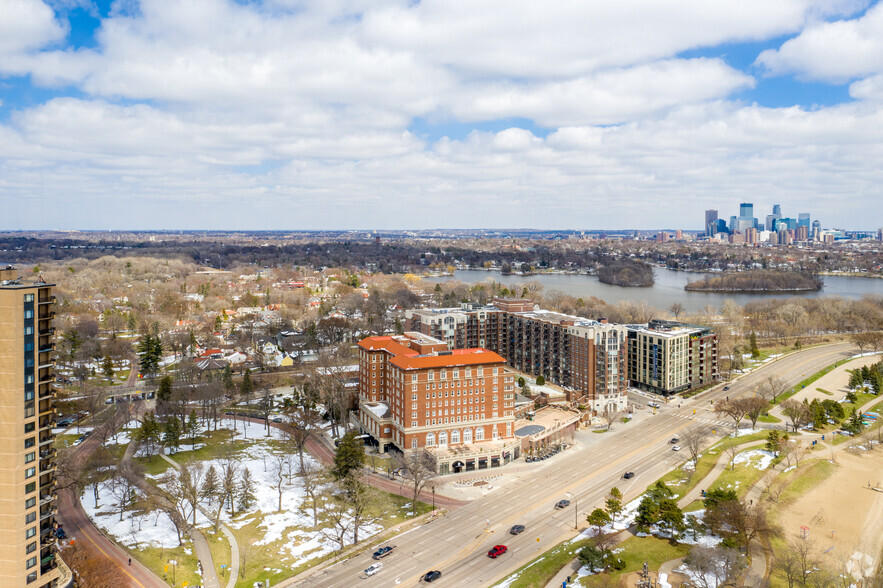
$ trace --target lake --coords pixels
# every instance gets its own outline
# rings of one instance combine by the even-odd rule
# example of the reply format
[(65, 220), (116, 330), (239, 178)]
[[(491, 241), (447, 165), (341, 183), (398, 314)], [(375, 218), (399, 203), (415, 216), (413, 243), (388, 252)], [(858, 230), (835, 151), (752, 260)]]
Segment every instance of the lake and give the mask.
[(679, 301), (687, 312), (700, 311), (710, 304), (718, 310), (726, 299), (731, 299), (740, 305), (766, 298), (778, 298), (795, 297), (811, 298), (834, 296), (857, 299), (867, 294), (883, 295), (883, 279), (834, 276), (823, 276), (824, 286), (821, 291), (795, 294), (778, 293), (774, 294), (745, 294), (688, 292), (683, 289), (688, 282), (697, 281), (708, 274), (676, 271), (658, 267), (654, 269), (655, 285), (643, 288), (618, 286), (601, 283), (596, 276), (581, 274), (539, 274), (531, 276), (512, 275), (503, 276), (498, 272), (479, 270), (456, 270), (453, 277), (425, 278), (426, 282), (435, 283), (456, 280), (469, 284), (493, 280), (510, 288), (532, 280), (543, 285), (545, 293), (556, 290), (575, 297), (596, 297), (610, 304), (628, 300), (644, 302), (653, 307), (663, 310)]

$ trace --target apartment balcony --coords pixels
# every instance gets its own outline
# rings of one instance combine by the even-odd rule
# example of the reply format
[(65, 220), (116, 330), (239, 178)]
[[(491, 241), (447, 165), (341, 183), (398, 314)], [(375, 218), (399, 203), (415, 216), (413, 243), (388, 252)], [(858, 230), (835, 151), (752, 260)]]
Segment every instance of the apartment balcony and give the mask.
[(54, 412), (56, 405), (54, 401), (50, 399), (46, 399), (42, 394), (41, 396), (41, 400), (39, 403), (39, 414)]
[(57, 567), (57, 563), (55, 560), (56, 556), (53, 554), (41, 560), (41, 574), (45, 574), (51, 571)]
[(40, 513), (40, 518), (41, 522), (57, 514), (57, 507), (51, 506), (46, 509)]
[(50, 516), (41, 522), (40, 530), (40, 534), (41, 538), (46, 535), (54, 531), (56, 526), (54, 516)]
[(48, 327), (46, 328), (42, 328), (38, 331), (38, 335), (41, 336), (54, 336), (55, 332), (55, 328), (53, 327)]
[(56, 471), (57, 465), (54, 459), (49, 458), (41, 461), (40, 464), (40, 475), (45, 474)]
[(57, 300), (56, 296), (52, 295), (47, 295), (49, 296), (45, 296), (38, 299), (38, 304), (41, 305), (56, 304)]
[(55, 436), (50, 432), (45, 432), (40, 435), (38, 444), (41, 448), (45, 446), (50, 445), (54, 442)]
[(53, 490), (53, 492), (41, 493), (40, 496), (40, 504), (41, 506), (45, 505), (49, 505), (53, 503), (56, 499), (56, 495)]
[(56, 415), (44, 415), (39, 420), (39, 429), (50, 429), (55, 427), (56, 421)]

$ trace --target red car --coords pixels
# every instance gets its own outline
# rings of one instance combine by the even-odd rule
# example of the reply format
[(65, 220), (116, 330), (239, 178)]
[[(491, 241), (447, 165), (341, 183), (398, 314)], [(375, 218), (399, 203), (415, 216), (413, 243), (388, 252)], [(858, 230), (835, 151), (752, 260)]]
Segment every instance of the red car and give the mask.
[(491, 558), (495, 558), (507, 552), (507, 547), (504, 545), (496, 545), (490, 550), (487, 555)]

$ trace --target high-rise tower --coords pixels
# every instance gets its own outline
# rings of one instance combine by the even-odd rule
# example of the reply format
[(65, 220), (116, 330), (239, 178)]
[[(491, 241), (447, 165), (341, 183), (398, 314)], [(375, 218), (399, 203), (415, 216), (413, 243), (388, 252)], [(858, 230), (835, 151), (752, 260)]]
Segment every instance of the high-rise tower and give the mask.
[(56, 471), (53, 429), (55, 411), (53, 322), (55, 311), (53, 286), (40, 280), (24, 281), (13, 267), (0, 268), (0, 586), (11, 588), (55, 588), (60, 574), (57, 567), (55, 540), (55, 486)]

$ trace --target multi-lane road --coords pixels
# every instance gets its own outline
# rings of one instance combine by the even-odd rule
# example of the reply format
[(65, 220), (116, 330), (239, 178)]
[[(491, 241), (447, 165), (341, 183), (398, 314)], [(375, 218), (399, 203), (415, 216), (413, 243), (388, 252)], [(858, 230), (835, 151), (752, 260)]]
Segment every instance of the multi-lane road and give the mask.
[[(619, 486), (627, 500), (634, 499), (653, 481), (685, 459), (671, 450), (668, 440), (678, 432), (697, 425), (711, 426), (720, 434), (728, 432), (713, 412), (711, 401), (752, 393), (772, 373), (791, 385), (856, 351), (850, 344), (839, 344), (813, 348), (781, 358), (731, 383), (727, 392), (720, 386), (678, 404), (668, 403), (653, 414), (645, 410), (633, 421), (602, 435), (583, 435), (577, 447), (538, 464), (510, 466), (508, 480), (481, 498), (452, 511), (446, 516), (405, 533), (390, 542), (398, 546), (392, 555), (383, 560), (383, 570), (371, 577), (365, 577), (362, 571), (372, 563), (369, 552), (320, 571), (299, 582), (298, 586), (346, 587), (356, 585), (366, 588), (397, 585), (415, 586), (427, 570), (441, 570), (442, 576), (433, 584), (440, 586), (487, 586), (504, 577), (557, 543), (574, 536), (575, 523), (585, 528), (585, 514), (602, 505), (604, 497), (613, 485)], [(509, 552), (495, 559), (488, 558), (486, 552), (496, 544), (507, 544)], [(516, 537), (507, 532), (514, 524), (524, 525), (527, 529)], [(562, 498), (572, 500), (569, 507), (557, 511), (553, 505)], [(622, 478), (624, 471), (634, 471), (638, 475), (628, 481)]]

